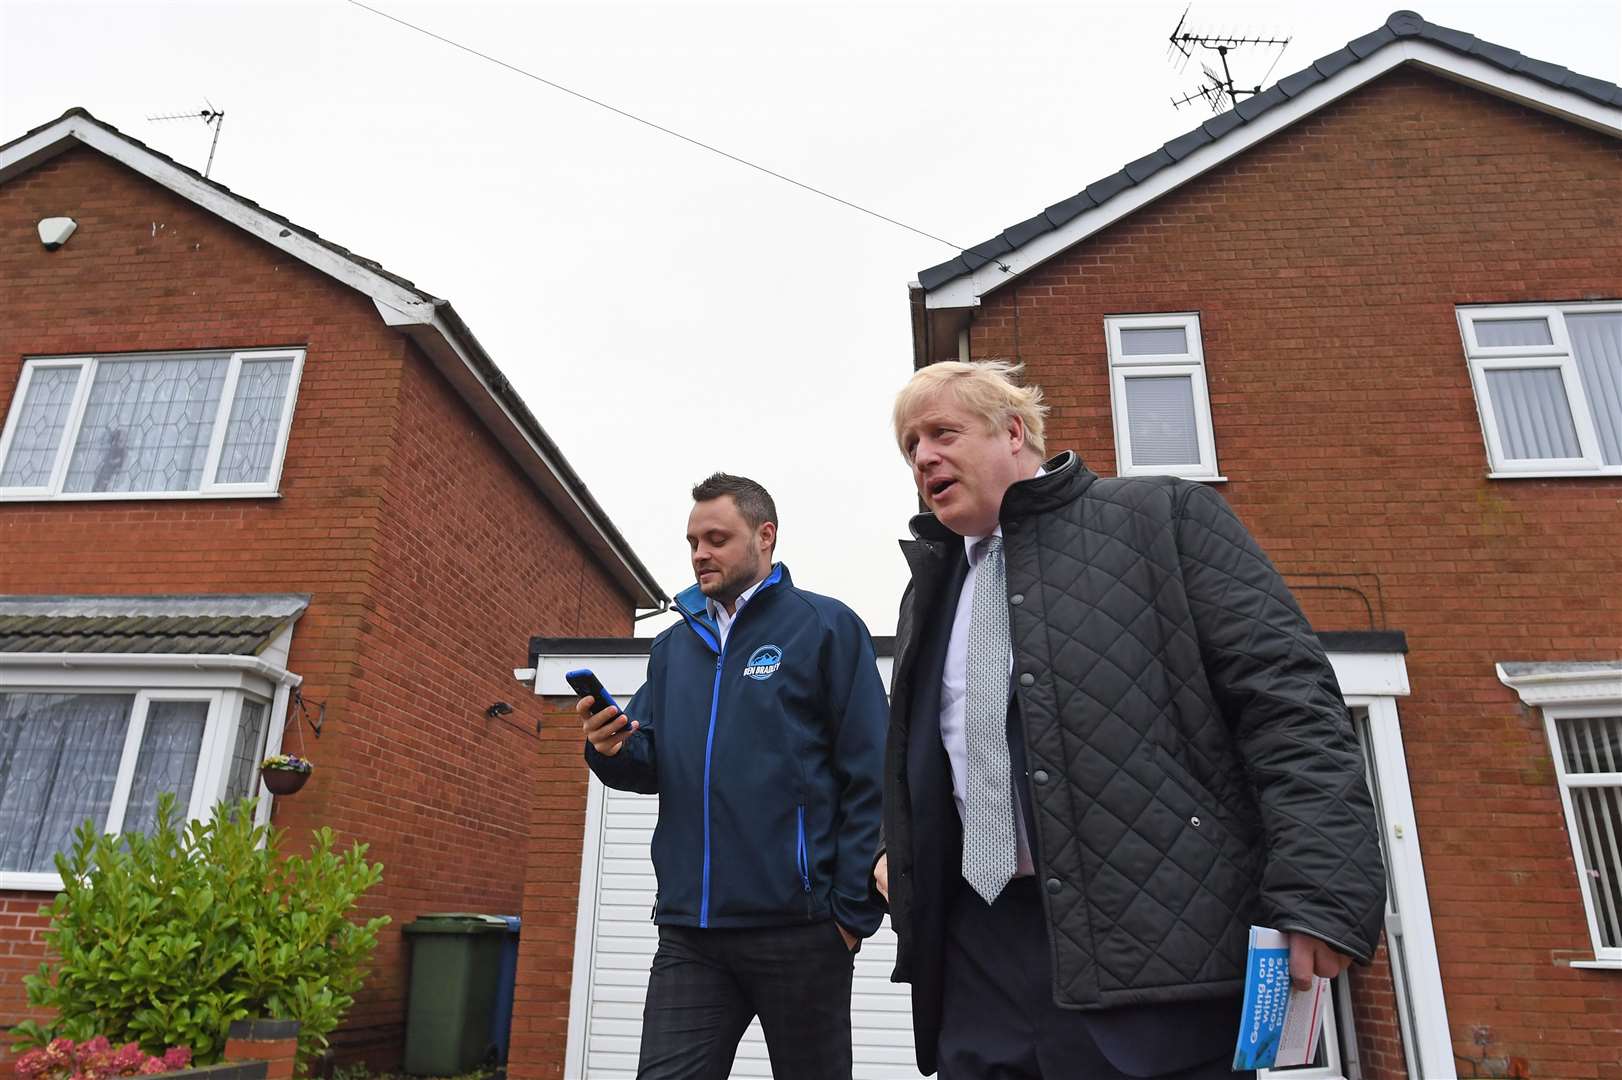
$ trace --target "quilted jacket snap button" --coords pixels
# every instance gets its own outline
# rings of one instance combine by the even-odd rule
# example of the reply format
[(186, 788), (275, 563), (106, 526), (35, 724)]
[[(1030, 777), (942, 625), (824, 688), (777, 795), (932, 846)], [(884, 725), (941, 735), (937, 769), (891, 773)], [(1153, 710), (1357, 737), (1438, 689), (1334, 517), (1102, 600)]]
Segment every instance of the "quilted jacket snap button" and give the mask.
[(1038, 784), (1047, 784), (1049, 776), (1045, 770), (1037, 769), (1032, 775), (1032, 779)]
[(1195, 828), (1200, 828), (1202, 824), (1200, 817), (1196, 816), (1192, 816), (1190, 819), (1190, 824)]
[(1056, 878), (1049, 878), (1046, 882), (1046, 889), (1049, 894), (1057, 894), (1062, 889), (1062, 883)]
[(1020, 675), (1020, 685), (1027, 687), (1031, 686), (1035, 683), (1035, 678), (1033, 674), (1027, 672)]
[(1009, 599), (1011, 605), (1018, 606), (1022, 604), (1024, 599), (1023, 594), (1016, 593), (1011, 595)]

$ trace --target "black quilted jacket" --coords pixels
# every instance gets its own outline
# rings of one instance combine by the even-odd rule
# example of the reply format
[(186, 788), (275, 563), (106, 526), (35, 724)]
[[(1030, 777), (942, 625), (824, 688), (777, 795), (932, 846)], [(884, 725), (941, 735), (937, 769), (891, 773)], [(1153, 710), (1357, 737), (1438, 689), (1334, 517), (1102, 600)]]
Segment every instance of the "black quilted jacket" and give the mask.
[[(1024, 727), (1040, 882), (1050, 934), (1054, 1000), (1061, 1005), (1084, 1009), (1229, 996), (1241, 986), (1249, 924), (1307, 931), (1366, 961), (1381, 928), (1385, 889), (1375, 818), (1351, 724), (1328, 660), (1281, 578), (1224, 501), (1206, 485), (1169, 478), (1100, 479), (1068, 452), (1048, 463), (1047, 475), (1013, 485), (1002, 507), (1014, 661), (1013, 685)], [(919, 516), (904, 547), (915, 574), (901, 608), (886, 775), (885, 824), (893, 925), (899, 937), (896, 982), (939, 968), (918, 958), (914, 929), (913, 896), (911, 810), (905, 779), (916, 613), (929, 614), (958, 539), (929, 515)]]

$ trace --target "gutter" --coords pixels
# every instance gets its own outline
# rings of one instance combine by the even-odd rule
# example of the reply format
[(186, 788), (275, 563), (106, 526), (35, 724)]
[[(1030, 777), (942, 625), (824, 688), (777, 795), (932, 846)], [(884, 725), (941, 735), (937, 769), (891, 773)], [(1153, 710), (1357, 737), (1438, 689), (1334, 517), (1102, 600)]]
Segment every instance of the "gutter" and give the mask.
[(106, 668), (126, 668), (211, 671), (227, 670), (238, 671), (260, 677), (281, 687), (295, 687), (302, 684), (302, 677), (254, 656), (230, 654), (32, 652), (0, 653), (0, 668), (17, 667)]

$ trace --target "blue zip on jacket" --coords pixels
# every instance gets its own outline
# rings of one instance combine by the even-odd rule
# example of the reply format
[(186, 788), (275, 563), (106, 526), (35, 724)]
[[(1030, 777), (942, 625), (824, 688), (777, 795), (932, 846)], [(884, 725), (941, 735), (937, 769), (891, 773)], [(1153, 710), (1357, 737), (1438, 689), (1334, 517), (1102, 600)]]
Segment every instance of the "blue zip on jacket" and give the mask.
[(696, 585), (675, 598), (683, 620), (658, 636), (651, 645), (647, 681), (625, 708), (640, 726), (615, 756), (604, 756), (586, 744), (586, 761), (608, 787), (659, 795), (661, 806), (651, 849), (658, 885), (656, 923), (700, 927), (757, 927), (834, 919), (854, 935), (869, 936), (880, 926), (881, 908), (867, 894), (880, 834), (883, 757), (889, 710), (870, 635), (862, 622), (844, 603), (794, 587), (787, 569), (778, 563), (732, 623), (725, 648)]

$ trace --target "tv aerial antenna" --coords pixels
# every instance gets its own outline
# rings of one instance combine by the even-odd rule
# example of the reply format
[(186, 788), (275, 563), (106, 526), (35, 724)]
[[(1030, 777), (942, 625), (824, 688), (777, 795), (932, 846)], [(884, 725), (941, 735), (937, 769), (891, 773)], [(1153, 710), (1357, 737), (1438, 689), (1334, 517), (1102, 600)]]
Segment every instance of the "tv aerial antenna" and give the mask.
[[(1236, 34), (1197, 33), (1186, 28), (1191, 5), (1186, 7), (1176, 27), (1169, 36), (1168, 59), (1172, 57), (1180, 72), (1195, 56), (1196, 52), (1215, 53), (1220, 72), (1205, 61), (1201, 62), (1202, 81), (1197, 89), (1171, 101), (1175, 109), (1203, 100), (1215, 114), (1238, 105), (1240, 97), (1259, 94), (1292, 39)], [(1259, 82), (1250, 88), (1236, 86), (1229, 62), (1229, 53), (1238, 49), (1277, 49), (1272, 64)]]
[(148, 117), (149, 122), (202, 119), (205, 124), (213, 129), (213, 133), (208, 157), (203, 174), (206, 180), (211, 169), (223, 124), (224, 112), (216, 108), (205, 98), (205, 108), (197, 111)]

